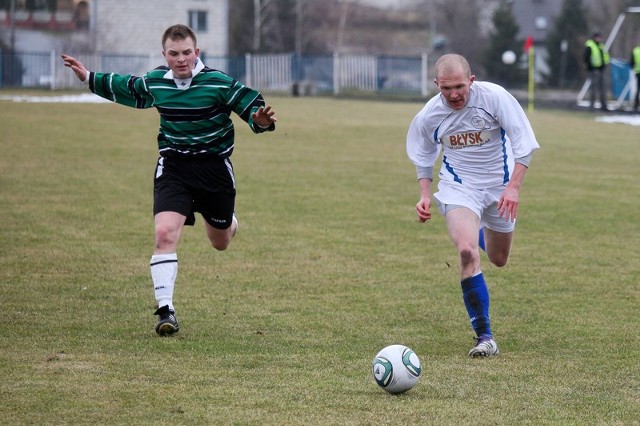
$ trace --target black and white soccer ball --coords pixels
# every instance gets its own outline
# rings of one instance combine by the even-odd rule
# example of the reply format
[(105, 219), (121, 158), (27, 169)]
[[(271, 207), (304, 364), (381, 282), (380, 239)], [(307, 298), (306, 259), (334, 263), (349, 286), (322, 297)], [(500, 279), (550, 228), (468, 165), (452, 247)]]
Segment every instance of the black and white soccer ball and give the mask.
[(392, 394), (400, 394), (409, 390), (417, 384), (421, 373), (421, 365), (418, 356), (409, 348), (403, 345), (395, 344), (383, 348), (375, 357), (372, 363), (372, 372), (375, 382), (384, 390)]

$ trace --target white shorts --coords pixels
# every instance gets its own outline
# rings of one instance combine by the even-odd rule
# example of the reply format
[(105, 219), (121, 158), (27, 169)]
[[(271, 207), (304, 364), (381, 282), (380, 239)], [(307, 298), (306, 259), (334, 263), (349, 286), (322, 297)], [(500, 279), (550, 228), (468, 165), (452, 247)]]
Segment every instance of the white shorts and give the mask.
[(434, 194), (440, 211), (444, 216), (447, 211), (447, 207), (460, 206), (465, 207), (471, 210), (480, 218), (481, 226), (498, 232), (507, 233), (512, 232), (515, 228), (515, 222), (507, 221), (499, 216), (497, 204), (506, 186), (495, 187), (484, 189), (473, 189), (465, 187), (457, 183), (453, 183), (445, 181), (440, 181), (438, 185), (438, 192)]

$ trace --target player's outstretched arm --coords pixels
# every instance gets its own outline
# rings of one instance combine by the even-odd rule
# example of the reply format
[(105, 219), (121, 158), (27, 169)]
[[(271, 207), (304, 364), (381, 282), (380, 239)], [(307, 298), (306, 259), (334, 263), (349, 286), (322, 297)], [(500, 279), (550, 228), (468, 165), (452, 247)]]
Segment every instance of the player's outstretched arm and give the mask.
[(76, 59), (75, 58), (65, 54), (61, 54), (65, 66), (71, 68), (74, 72), (80, 81), (84, 82), (87, 79), (88, 71), (81, 62)]
[(260, 107), (257, 111), (252, 114), (252, 121), (259, 126), (263, 128), (267, 128), (277, 121), (275, 116), (275, 112), (269, 104), (265, 107)]

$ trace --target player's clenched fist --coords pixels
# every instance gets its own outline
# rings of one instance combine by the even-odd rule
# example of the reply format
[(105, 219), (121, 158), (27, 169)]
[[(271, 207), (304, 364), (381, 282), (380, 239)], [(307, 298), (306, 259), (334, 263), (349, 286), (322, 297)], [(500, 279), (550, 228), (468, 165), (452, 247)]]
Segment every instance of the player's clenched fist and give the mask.
[(418, 221), (422, 223), (426, 222), (427, 220), (431, 219), (430, 206), (431, 202), (430, 198), (421, 198), (421, 200), (417, 203), (416, 208), (416, 212), (418, 217)]

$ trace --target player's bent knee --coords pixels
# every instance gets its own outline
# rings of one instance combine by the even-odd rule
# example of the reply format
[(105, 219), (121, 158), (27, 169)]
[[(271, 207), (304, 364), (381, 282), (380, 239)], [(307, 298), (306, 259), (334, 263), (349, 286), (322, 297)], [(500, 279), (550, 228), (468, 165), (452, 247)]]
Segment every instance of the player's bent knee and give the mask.
[(227, 249), (231, 242), (235, 234), (236, 228), (230, 227), (223, 230), (210, 227), (207, 230), (207, 235), (211, 244), (213, 248), (219, 251), (223, 251)]
[(477, 261), (479, 257), (477, 250), (474, 250), (469, 247), (465, 247), (460, 249), (459, 252), (460, 259), (462, 264), (465, 265), (471, 264)]
[(508, 255), (498, 254), (500, 255), (494, 255), (489, 257), (490, 262), (496, 266), (499, 267), (505, 267), (508, 261)]
[(223, 251), (227, 249), (232, 241), (232, 236), (230, 233), (220, 234), (210, 236), (210, 241), (213, 248), (219, 251)]
[(156, 246), (160, 248), (164, 246), (174, 245), (177, 240), (177, 232), (176, 230), (166, 226), (158, 226), (155, 231), (155, 236)]
[(222, 242), (218, 241), (211, 241), (212, 247), (217, 250), (219, 251), (223, 251), (227, 249), (230, 243), (230, 241), (226, 241)]

